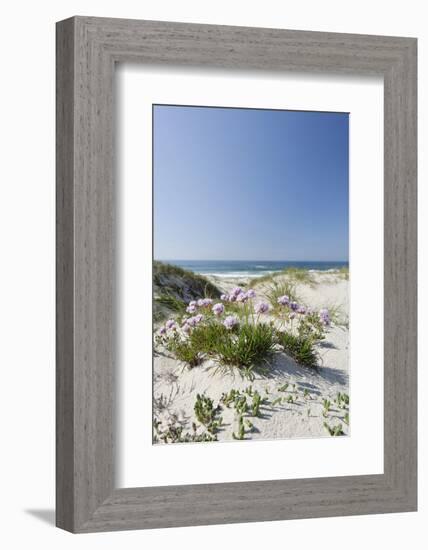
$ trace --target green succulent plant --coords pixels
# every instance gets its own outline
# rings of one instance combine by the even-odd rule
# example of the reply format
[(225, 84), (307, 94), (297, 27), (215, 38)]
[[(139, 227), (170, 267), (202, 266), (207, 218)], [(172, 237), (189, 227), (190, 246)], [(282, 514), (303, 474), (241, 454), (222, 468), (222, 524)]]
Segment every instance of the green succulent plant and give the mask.
[(261, 406), (265, 401), (258, 392), (259, 391), (255, 391), (253, 395), (252, 407), (251, 411), (253, 416), (258, 417), (260, 416), (260, 408)]
[(232, 436), (233, 438), (238, 440), (242, 440), (245, 438), (245, 434), (244, 419), (242, 415), (240, 415), (238, 419), (238, 433), (232, 432)]
[(327, 399), (323, 399), (322, 404), (323, 402), (323, 416), (326, 417), (327, 417), (328, 413), (329, 411), (330, 413), (331, 401)]
[(339, 424), (335, 426), (330, 426), (326, 423), (328, 422), (324, 422), (324, 426), (331, 436), (344, 436), (345, 434), (343, 431), (342, 426), (343, 425)]
[(200, 423), (204, 425), (209, 433), (214, 434), (218, 431), (218, 429), (222, 424), (222, 419), (219, 415), (221, 409), (220, 406), (214, 407), (213, 400), (204, 394), (197, 394), (197, 395), (194, 407), (194, 411), (197, 419)]

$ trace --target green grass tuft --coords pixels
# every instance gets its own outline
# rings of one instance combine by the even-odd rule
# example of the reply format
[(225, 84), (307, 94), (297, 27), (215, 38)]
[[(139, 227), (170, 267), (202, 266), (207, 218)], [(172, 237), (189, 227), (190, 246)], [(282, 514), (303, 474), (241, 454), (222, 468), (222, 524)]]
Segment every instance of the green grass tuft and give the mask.
[(242, 323), (233, 330), (226, 329), (222, 324), (212, 322), (198, 325), (191, 333), (188, 339), (188, 346), (193, 350), (197, 350), (201, 353), (211, 357), (217, 361), (220, 365), (237, 367), (241, 372), (251, 378), (251, 371), (265, 364), (274, 351), (275, 342), (275, 329), (269, 325), (262, 323), (256, 324)]
[(285, 277), (289, 284), (293, 284), (299, 283), (308, 284), (312, 286), (316, 285), (316, 281), (312, 273), (310, 273), (307, 269), (291, 267), (280, 271), (258, 277), (253, 278), (249, 283), (249, 288), (254, 288), (260, 284), (264, 284), (269, 283), (273, 285), (278, 277)]
[(189, 301), (207, 297), (215, 299), (219, 298), (221, 294), (220, 290), (206, 278), (200, 275), (171, 264), (155, 261), (153, 261), (153, 268), (154, 301), (153, 316), (155, 322), (161, 321), (169, 316), (171, 312), (182, 314), (184, 311)]
[(276, 272), (278, 273), (269, 274), (257, 277), (252, 278), (249, 282), (248, 286), (250, 287), (248, 288), (253, 288), (258, 285), (261, 284), (269, 282), (273, 282), (275, 278), (276, 277), (282, 274), (282, 272)]
[(338, 274), (340, 278), (345, 280), (349, 280), (349, 267), (343, 267), (338, 270)]
[(185, 312), (186, 306), (185, 302), (172, 294), (165, 292), (161, 292), (156, 298), (155, 296), (155, 301), (160, 304), (168, 308), (170, 310), (182, 314)]
[(294, 335), (293, 333), (278, 331), (277, 334), (278, 342), (284, 349), (284, 351), (298, 363), (304, 366), (311, 367), (316, 367), (318, 363), (318, 356), (313, 345), (313, 339)]
[(265, 363), (274, 351), (275, 340), (274, 333), (274, 329), (269, 325), (261, 323), (256, 325), (250, 324), (245, 324), (239, 327), (236, 334), (229, 332), (218, 344), (216, 351), (217, 358), (221, 364), (234, 366), (241, 368), (254, 369)]
[(162, 276), (174, 276), (179, 278), (188, 279), (200, 293), (200, 297), (205, 296), (213, 298), (216, 298), (220, 296), (220, 290), (205, 277), (201, 275), (174, 265), (154, 260), (153, 263), (153, 282), (157, 285), (162, 286), (163, 283)]
[(296, 282), (313, 285), (315, 284), (315, 279), (312, 273), (311, 273), (306, 269), (302, 268), (290, 267), (283, 271), (283, 274)]
[(284, 280), (280, 282), (273, 280), (272, 282), (265, 292), (265, 296), (270, 303), (274, 311), (280, 309), (278, 302), (278, 298), (284, 295), (286, 295), (291, 299), (289, 300), (298, 302), (299, 300), (298, 296), (296, 292), (295, 286), (292, 282)]
[(201, 351), (191, 340), (181, 340), (178, 338), (174, 338), (168, 341), (167, 347), (169, 351), (173, 353), (178, 360), (186, 364), (191, 368), (195, 367), (200, 364), (202, 360), (202, 356)]
[(211, 323), (201, 324), (195, 327), (189, 336), (189, 340), (194, 347), (209, 355), (213, 355), (215, 354), (219, 344), (229, 337), (228, 331), (221, 323), (212, 322)]

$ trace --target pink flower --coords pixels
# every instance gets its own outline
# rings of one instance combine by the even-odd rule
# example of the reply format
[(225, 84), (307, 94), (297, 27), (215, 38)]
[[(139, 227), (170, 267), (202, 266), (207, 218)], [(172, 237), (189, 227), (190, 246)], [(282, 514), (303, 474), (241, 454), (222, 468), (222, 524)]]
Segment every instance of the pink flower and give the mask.
[(269, 306), (267, 303), (263, 302), (260, 303), (255, 306), (255, 312), (258, 314), (262, 314), (267, 312), (269, 310)]
[(204, 319), (202, 318), (204, 318), (202, 314), (198, 314), (197, 316), (191, 317), (187, 319), (185, 325), (192, 327), (194, 327)]
[(229, 315), (231, 316), (227, 316), (223, 322), (223, 324), (226, 328), (230, 330), (231, 329), (238, 325), (239, 321), (237, 317), (233, 315)]
[(216, 315), (221, 315), (224, 311), (224, 305), (220, 303), (216, 303), (212, 308), (213, 313)]
[(235, 299), (239, 294), (243, 293), (243, 289), (240, 287), (236, 287), (234, 288), (233, 288), (230, 294), (232, 295), (230, 296), (235, 296)]
[(290, 301), (289, 297), (286, 295), (282, 295), (284, 296), (280, 296), (277, 301), (278, 303), (279, 304), (284, 306), (289, 305)]
[(319, 312), (319, 316), (321, 321), (325, 326), (329, 326), (331, 322), (329, 313), (328, 309), (321, 309)]

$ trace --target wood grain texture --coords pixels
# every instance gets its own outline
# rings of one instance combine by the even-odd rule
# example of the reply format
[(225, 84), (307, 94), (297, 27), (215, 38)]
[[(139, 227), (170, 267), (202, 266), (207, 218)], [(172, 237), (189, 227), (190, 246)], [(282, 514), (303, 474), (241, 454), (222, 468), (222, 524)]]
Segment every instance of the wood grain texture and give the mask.
[[(112, 19), (76, 17), (57, 24), (57, 525), (72, 532), (151, 528), (357, 514), (413, 511), (417, 507), (416, 298), (416, 149), (416, 39), (405, 38)], [(216, 67), (232, 70), (322, 72), (383, 75), (385, 94), (385, 187), (384, 372), (385, 376), (384, 475), (124, 489), (114, 488), (115, 426), (114, 418), (115, 318), (115, 207), (113, 105), (115, 62)]]
[(56, 59), (57, 63), (56, 82), (57, 105), (56, 110), (56, 285), (56, 471), (56, 521), (58, 526), (72, 531), (74, 524), (74, 440), (73, 433), (74, 411), (74, 351), (73, 346), (74, 324), (73, 304), (74, 288), (73, 270), (74, 262), (74, 248), (73, 237), (74, 215), (73, 207), (74, 201), (74, 102), (74, 23), (59, 24), (56, 39)]

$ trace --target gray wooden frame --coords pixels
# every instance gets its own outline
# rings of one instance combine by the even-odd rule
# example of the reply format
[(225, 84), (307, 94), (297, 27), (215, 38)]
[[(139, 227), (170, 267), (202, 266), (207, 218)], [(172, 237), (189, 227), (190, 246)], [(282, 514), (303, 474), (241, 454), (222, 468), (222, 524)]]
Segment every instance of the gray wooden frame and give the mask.
[[(416, 107), (416, 39), (410, 38), (341, 34), (99, 18), (75, 17), (57, 23), (57, 456), (57, 526), (73, 532), (85, 532), (273, 520), (376, 513), (413, 511), (417, 508), (416, 298), (416, 176), (417, 152)], [(382, 75), (384, 79), (384, 215), (385, 287), (384, 314), (384, 474), (378, 475), (120, 489), (114, 487), (115, 434), (114, 429), (114, 371), (115, 219), (113, 99), (115, 62), (202, 66), (261, 71), (308, 71)]]

